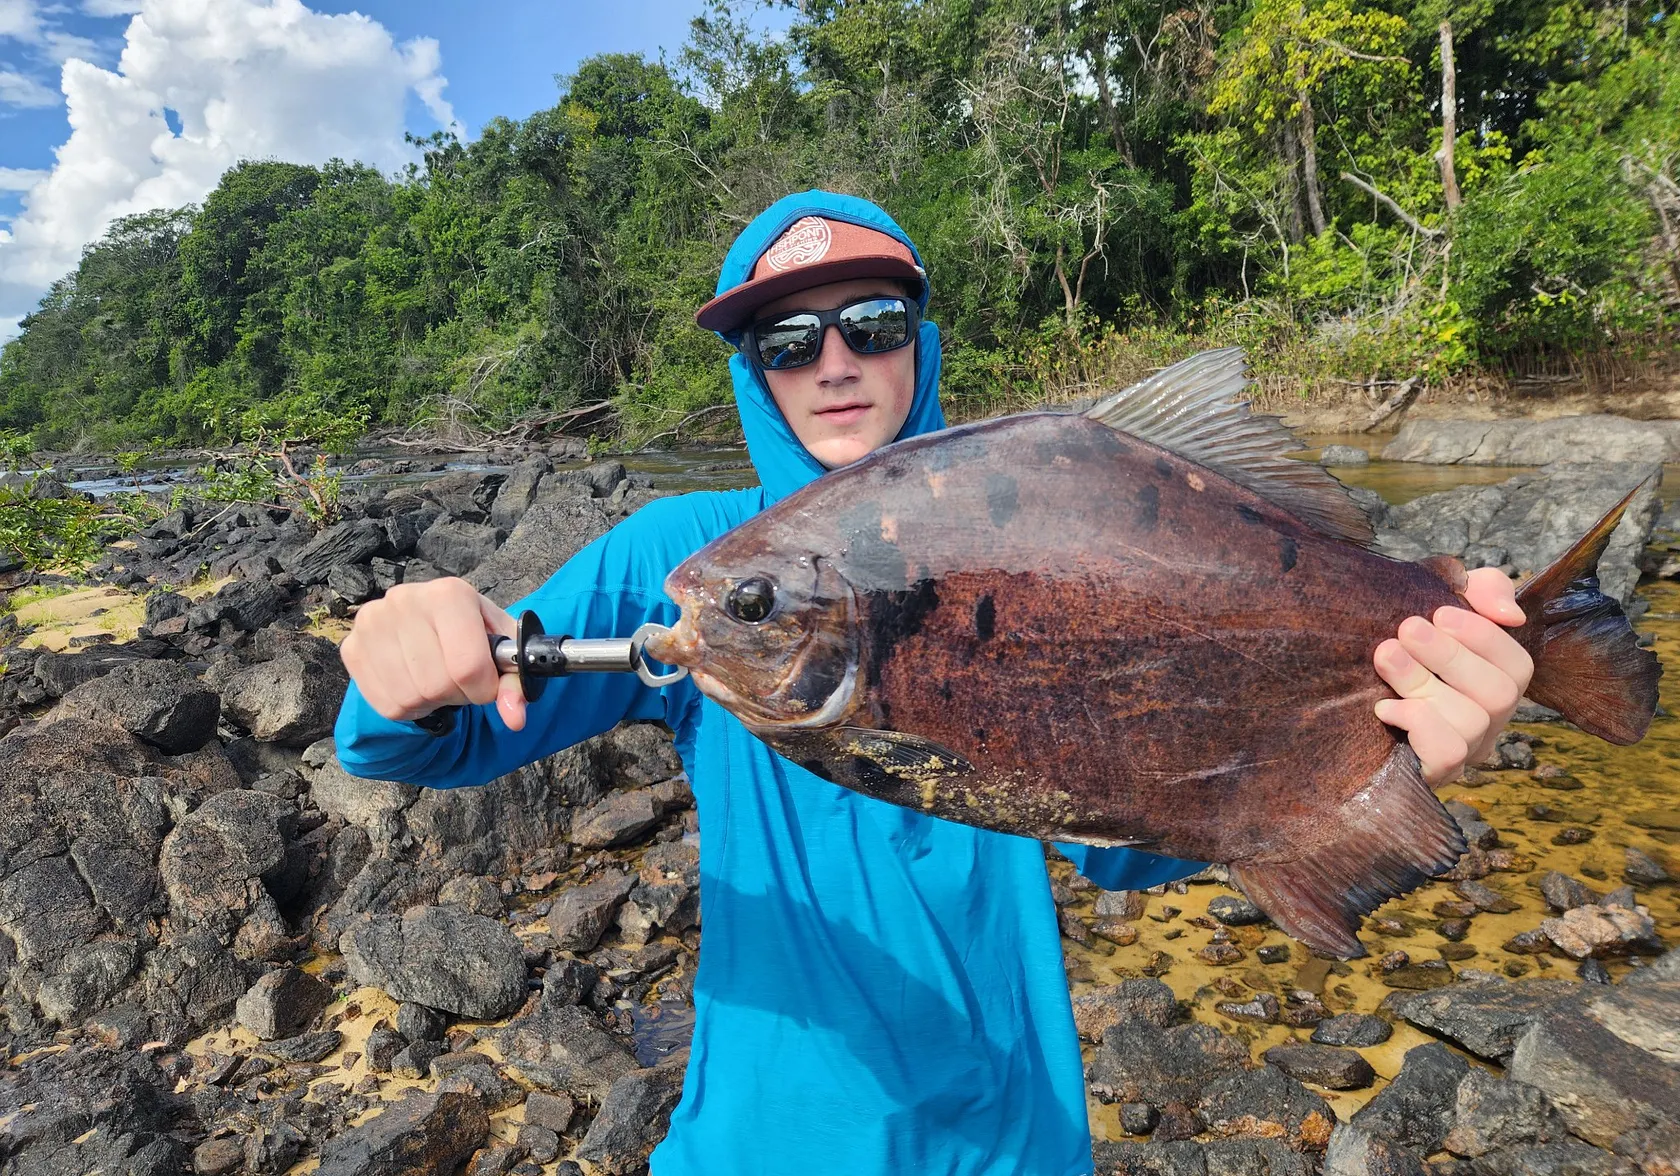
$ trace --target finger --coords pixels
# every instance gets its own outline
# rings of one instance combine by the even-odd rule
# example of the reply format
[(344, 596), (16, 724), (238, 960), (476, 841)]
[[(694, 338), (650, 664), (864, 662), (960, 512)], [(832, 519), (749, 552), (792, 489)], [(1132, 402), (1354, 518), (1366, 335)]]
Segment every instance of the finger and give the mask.
[[(1533, 660), (1527, 651), (1506, 631), (1484, 616), (1464, 609), (1449, 606), (1438, 609), (1433, 618), (1434, 625), (1512, 680), (1512, 688), (1509, 706), (1513, 710), (1532, 678)], [(1489, 713), (1498, 713), (1492, 706)], [(1489, 702), (1498, 701), (1490, 697)]]
[[(526, 702), (518, 675), (501, 674), (494, 697), (497, 710), (509, 730), (523, 730), (526, 718)], [(517, 624), (512, 616), (479, 593), (478, 604), (486, 632), (511, 638), (517, 638)]]
[(1485, 735), (1490, 721), (1486, 711), (1437, 677), (1411, 655), (1400, 641), (1391, 639), (1379, 646), (1374, 661), (1379, 674), (1403, 699), (1423, 701), (1430, 704), (1442, 719), (1468, 744), (1478, 743)]
[(1455, 777), (1463, 769), (1470, 745), (1448, 724), (1443, 721), (1431, 702), (1424, 699), (1384, 699), (1377, 703), (1375, 709), (1378, 718), (1387, 725), (1407, 731), (1408, 741), (1419, 760), (1427, 783), (1434, 785)]
[(497, 696), (499, 674), (486, 637), (477, 593), (463, 583), (458, 593), (445, 593), (439, 601), (431, 623), (437, 637), (445, 670), (465, 699), (477, 706), (492, 702)]
[(442, 649), (435, 629), (427, 625), (404, 625), (398, 632), (397, 636), (405, 666), (418, 694), (411, 718), (420, 716), (445, 705), (458, 705), (467, 701), (444, 666)]
[(1515, 586), (1507, 576), (1496, 568), (1481, 568), (1468, 573), (1468, 585), (1464, 594), (1465, 598), (1477, 612), (1490, 620), (1509, 627), (1519, 626), (1525, 622), (1525, 616), (1515, 599)]
[[(1405, 650), (1443, 683), (1479, 709), (1480, 715), (1463, 717), (1475, 724), (1473, 729), (1461, 729), (1471, 743), (1477, 742), (1490, 724), (1490, 715), (1514, 710), (1520, 695), (1511, 677), (1466, 647), (1449, 633), (1420, 618), (1409, 618), (1400, 626), (1399, 639)], [(1442, 710), (1451, 716), (1448, 696), (1441, 694)]]

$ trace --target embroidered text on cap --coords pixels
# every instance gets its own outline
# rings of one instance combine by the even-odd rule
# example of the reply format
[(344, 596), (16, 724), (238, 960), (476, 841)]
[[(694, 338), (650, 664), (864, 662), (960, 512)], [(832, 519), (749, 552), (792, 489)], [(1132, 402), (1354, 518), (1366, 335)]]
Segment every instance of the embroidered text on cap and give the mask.
[(831, 231), (825, 218), (810, 216), (797, 221), (777, 240), (766, 255), (765, 260), (772, 270), (782, 273), (790, 267), (808, 265), (822, 260), (828, 252), (832, 241)]

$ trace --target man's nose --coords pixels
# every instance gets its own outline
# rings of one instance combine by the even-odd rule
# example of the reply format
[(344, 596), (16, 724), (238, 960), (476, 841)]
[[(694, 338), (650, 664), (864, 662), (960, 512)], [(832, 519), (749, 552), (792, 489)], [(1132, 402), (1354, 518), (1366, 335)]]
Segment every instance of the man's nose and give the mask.
[(817, 380), (819, 384), (825, 386), (841, 384), (861, 377), (861, 369), (854, 354), (843, 338), (838, 326), (828, 326), (825, 331), (818, 360)]

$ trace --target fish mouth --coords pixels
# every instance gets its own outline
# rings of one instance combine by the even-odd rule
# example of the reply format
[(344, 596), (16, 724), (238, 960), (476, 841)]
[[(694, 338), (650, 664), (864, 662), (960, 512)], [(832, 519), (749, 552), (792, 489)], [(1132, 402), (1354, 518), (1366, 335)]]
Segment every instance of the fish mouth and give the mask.
[(676, 625), (650, 635), (646, 640), (643, 647), (647, 655), (659, 662), (669, 666), (685, 667), (698, 677), (701, 672), (697, 669), (702, 657), (702, 643), (699, 633), (692, 622), (690, 610), (685, 608)]

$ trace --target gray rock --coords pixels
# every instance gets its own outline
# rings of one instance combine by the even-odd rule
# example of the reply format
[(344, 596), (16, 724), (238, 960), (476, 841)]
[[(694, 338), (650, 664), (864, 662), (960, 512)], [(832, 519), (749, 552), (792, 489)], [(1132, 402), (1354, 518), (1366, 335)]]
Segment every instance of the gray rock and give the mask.
[(544, 1164), (554, 1161), (558, 1157), (560, 1150), (560, 1140), (558, 1134), (552, 1130), (539, 1125), (526, 1123), (521, 1125), (516, 1138), (516, 1145), (524, 1150), (529, 1158), (534, 1162)]
[(1465, 1074), (1458, 1087), (1453, 1125), (1443, 1141), (1445, 1149), (1461, 1157), (1477, 1157), (1500, 1148), (1548, 1141), (1565, 1137), (1567, 1126), (1540, 1090), (1520, 1082), (1500, 1078), (1481, 1069), (1472, 1068)]
[(602, 935), (624, 901), (637, 884), (637, 876), (628, 874), (609, 874), (585, 886), (572, 886), (560, 892), (552, 902), (547, 920), (549, 933), (560, 949), (578, 952), (589, 952), (598, 944)]
[(1280, 1139), (1296, 1150), (1322, 1151), (1327, 1145), (1337, 1118), (1325, 1100), (1273, 1065), (1263, 1065), (1256, 1069), (1239, 1071), (1217, 1079), (1204, 1090), (1196, 1107), (1209, 1132), (1216, 1136), (1235, 1136)]
[(248, 790), (231, 790), (212, 797), (178, 824), (164, 841), (158, 864), (173, 919), (179, 927), (204, 927), (225, 944), (235, 944), (236, 953), (247, 959), (273, 958), (276, 951), (286, 946), (288, 935), (273, 898), (261, 880), (279, 870), (286, 860), (286, 832), (295, 816), (292, 806), (274, 796)]
[(1507, 1071), (1511, 1078), (1540, 1089), (1559, 1110), (1573, 1133), (1601, 1147), (1607, 1147), (1620, 1135), (1680, 1120), (1680, 981), (1658, 978), (1643, 983), (1586, 987), (1575, 999), (1559, 1002), (1533, 1024), (1514, 1050)]
[(502, 1057), (531, 1084), (552, 1092), (563, 1092), (579, 1099), (600, 1102), (617, 1079), (638, 1068), (636, 1060), (619, 1038), (607, 1032), (590, 1012), (578, 1006), (539, 1000), (535, 1007), (501, 1027), (480, 1031), (479, 1038), (500, 1051)]
[(144, 603), (144, 624), (148, 627), (153, 627), (162, 621), (185, 616), (190, 610), (192, 603), (190, 599), (183, 595), (167, 591), (153, 591), (146, 595)]
[(321, 811), (362, 829), (376, 842), (388, 844), (398, 836), (401, 827), (396, 818), (419, 797), (421, 790), (416, 786), (393, 781), (381, 781), (352, 776), (345, 771), (336, 755), (336, 746), (329, 736), (311, 744), (302, 755), (301, 770), (309, 784), (311, 799)]
[(1314, 1043), (1331, 1046), (1350, 1047), (1368, 1047), (1386, 1042), (1393, 1032), (1388, 1022), (1379, 1017), (1358, 1013), (1343, 1013), (1322, 1021), (1315, 1027), (1310, 1039)]
[(336, 658), (329, 662), (288, 651), (266, 662), (248, 667), (232, 676), (222, 687), (224, 711), (259, 740), (303, 748), (330, 734), (348, 687), (348, 675)]
[(489, 1138), (489, 1117), (482, 1103), (474, 1096), (458, 1092), (444, 1092), (433, 1095), (413, 1094), (368, 1121), (327, 1141), (321, 1146), (319, 1176), (450, 1176)]
[(287, 592), (269, 580), (238, 580), (225, 585), (210, 597), (193, 606), (186, 615), (187, 628), (197, 631), (213, 631), (224, 621), (241, 632), (254, 633), (277, 620), (288, 600)]
[(1320, 454), (1319, 463), (1327, 467), (1342, 466), (1358, 466), (1369, 465), (1370, 455), (1366, 450), (1347, 445), (1330, 445), (1324, 447)]
[[(459, 1091), (476, 1096), (491, 1114), (516, 1106), (524, 1097), (524, 1092), (518, 1084), (503, 1077), (490, 1064), (476, 1063), (456, 1068), (443, 1077), (438, 1086), (439, 1091)], [(432, 1065), (435, 1072), (439, 1059), (434, 1059)]]
[(1272, 1047), (1262, 1054), (1262, 1059), (1297, 1080), (1336, 1090), (1362, 1089), (1371, 1085), (1375, 1077), (1374, 1071), (1361, 1055), (1352, 1050), (1319, 1044), (1293, 1042)]
[(223, 1020), (233, 1013), (238, 999), (249, 987), (248, 966), (226, 949), (211, 933), (200, 931), (176, 935), (146, 957), (142, 972), (143, 1005), (150, 1011), (175, 1021), (182, 1028), (182, 1040), (193, 1031)]
[(430, 1076), (432, 1063), (449, 1051), (443, 1042), (416, 1041), (410, 1043), (391, 1059), (391, 1071), (395, 1076), (413, 1079), (424, 1079)]
[(1668, 870), (1650, 855), (1634, 846), (1626, 846), (1625, 851), (1626, 864), (1623, 877), (1627, 883), (1642, 887), (1657, 885), (1672, 880)]
[(500, 548), (473, 568), (467, 579), (476, 589), (495, 600), (517, 600), (536, 590), (577, 551), (607, 531), (613, 522), (602, 505), (571, 487), (555, 493), (546, 477), (535, 499)]
[(376, 596), (382, 591), (375, 573), (369, 566), (357, 564), (341, 564), (333, 567), (328, 573), (327, 584), (334, 594), (350, 604), (360, 604)]
[(80, 1176), (85, 1173), (109, 1173), (124, 1176), (177, 1176), (188, 1162), (189, 1149), (171, 1135), (184, 1108), (171, 1090), (175, 1079), (163, 1073), (149, 1055), (73, 1046), (68, 1050), (42, 1055), (16, 1065), (0, 1084), (0, 1154), (6, 1176)]
[(658, 824), (662, 812), (649, 789), (637, 789), (632, 791), (614, 792), (575, 819), (569, 838), (575, 844), (585, 848), (604, 848), (629, 844)]
[(19, 964), (48, 965), (91, 940), (102, 928), (104, 920), (68, 856), (51, 857), (26, 865), (0, 882), (0, 930), (11, 939)]
[(1073, 999), (1074, 1018), (1080, 1037), (1090, 1041), (1100, 1041), (1111, 1028), (1127, 1020), (1139, 1019), (1162, 1029), (1169, 1027), (1177, 1017), (1177, 1002), (1171, 989), (1159, 980), (1144, 978), (1125, 979), (1118, 984), (1099, 988), (1081, 994)]
[(459, 521), (445, 517), (437, 520), (419, 538), (416, 550), (420, 556), (448, 575), (461, 576), (471, 571), (494, 553), (507, 536), (504, 532), (487, 524)]
[(447, 1018), (435, 1009), (412, 1002), (404, 1002), (397, 1008), (395, 1028), (409, 1042), (422, 1041), (442, 1041), (448, 1025)]
[(576, 1105), (570, 1097), (533, 1090), (525, 1099), (523, 1122), (545, 1127), (558, 1134), (565, 1134), (576, 1112)]
[(355, 519), (330, 526), (284, 562), (285, 567), (304, 585), (324, 583), (335, 566), (362, 563), (379, 552), (386, 539), (386, 532), (378, 521), (367, 519)]
[(1488, 1153), (1476, 1159), (1474, 1170), (1477, 1176), (1636, 1176), (1634, 1170), (1616, 1157), (1592, 1147), (1576, 1139), (1566, 1137), (1550, 1143), (1517, 1146)]
[(351, 976), (359, 983), (380, 987), (398, 1001), (411, 1001), (461, 1016), (489, 1020), (507, 1016), (519, 1007), (525, 997), (525, 963), (520, 943), (504, 925), (448, 906), (411, 909), (401, 917), (378, 915), (350, 929), (341, 944)]
[(1254, 925), (1268, 921), (1266, 915), (1257, 907), (1246, 899), (1234, 896), (1222, 895), (1211, 900), (1208, 905), (1208, 912), (1211, 917), (1228, 926), (1243, 926)]
[(1506, 421), (1488, 422), (1408, 420), (1382, 453), (1383, 460), (1475, 465), (1543, 465), (1565, 461), (1599, 463), (1680, 461), (1680, 421), (1637, 421), (1611, 415), (1599, 414), (1538, 421)]
[(235, 1015), (238, 1023), (264, 1042), (292, 1036), (304, 1028), (335, 999), (332, 989), (314, 977), (293, 967), (284, 967), (263, 975), (237, 1002)]
[(343, 1036), (338, 1030), (323, 1030), (303, 1034), (267, 1043), (266, 1047), (268, 1051), (284, 1061), (310, 1063), (319, 1061), (328, 1056), (342, 1044)]
[(1141, 1143), (1133, 1141), (1098, 1142), (1093, 1148), (1096, 1176), (1208, 1176), (1206, 1149), (1200, 1144), (1186, 1140), (1163, 1143)]
[(505, 913), (505, 906), (498, 888), (492, 879), (478, 875), (467, 875), (449, 878), (438, 892), (438, 904), (456, 906), (471, 913), (494, 919), (502, 917)]
[(1246, 1044), (1207, 1025), (1192, 1023), (1164, 1029), (1135, 1018), (1116, 1025), (1106, 1033), (1090, 1064), (1090, 1088), (1104, 1102), (1148, 1102), (1158, 1107), (1171, 1103), (1194, 1105), (1209, 1084), (1248, 1061), (1249, 1052)]
[(1134, 921), (1142, 917), (1147, 906), (1147, 895), (1141, 891), (1105, 891), (1099, 891), (1093, 912), (1100, 918), (1114, 918)]
[(123, 989), (135, 970), (140, 958), (139, 946), (133, 941), (119, 938), (102, 938), (72, 949), (51, 966), (50, 973), (41, 983), (35, 998), (45, 1019), (66, 1026), (74, 1026), (88, 1013), (106, 1007)]
[(61, 654), (44, 652), (36, 656), (30, 672), (49, 698), (60, 698), (82, 684), (136, 660), (132, 654), (113, 650), (88, 649), (82, 652)]
[(612, 1084), (594, 1121), (578, 1147), (577, 1157), (611, 1176), (623, 1176), (641, 1169), (653, 1148), (662, 1140), (669, 1126), (669, 1117), (681, 1096), (683, 1075), (680, 1066), (666, 1065), (627, 1073)]
[(1556, 870), (1549, 870), (1540, 878), (1539, 887), (1543, 897), (1553, 912), (1564, 912), (1576, 907), (1597, 904), (1601, 896), (1583, 883)]
[(547, 456), (537, 456), (528, 459), (513, 468), (497, 493), (491, 507), (489, 520), (492, 525), (504, 531), (511, 532), (521, 520), (535, 498), (541, 480), (552, 469)]
[(1447, 1038), (1479, 1057), (1493, 1062), (1508, 1059), (1518, 1039), (1547, 1007), (1576, 990), (1576, 985), (1565, 981), (1527, 980), (1511, 984), (1500, 981), (1464, 982), (1430, 992), (1389, 996), (1383, 1004), (1397, 1015), (1420, 1028)]
[(215, 735), (220, 712), (220, 698), (177, 663), (145, 659), (118, 666), (106, 674), (75, 687), (62, 698), (58, 713), (62, 717), (77, 716), (100, 722), (111, 722), (169, 755), (195, 751)]
[(1450, 1127), (1459, 1085), (1470, 1065), (1442, 1044), (1433, 1043), (1413, 1048), (1405, 1054), (1399, 1074), (1349, 1121), (1358, 1129), (1426, 1155), (1438, 1151)]
[(1324, 1158), (1322, 1176), (1429, 1176), (1430, 1170), (1417, 1152), (1393, 1141), (1374, 1134), (1351, 1123), (1341, 1123), (1334, 1128)]
[(425, 482), (420, 493), (441, 507), (446, 515), (472, 523), (483, 523), (488, 519), (499, 489), (506, 479), (506, 475), (498, 472), (464, 471), (452, 471)]
[(363, 1052), (368, 1072), (377, 1074), (390, 1072), (395, 1060), (407, 1047), (407, 1042), (391, 1028), (381, 1025), (371, 1030), (365, 1041)]

